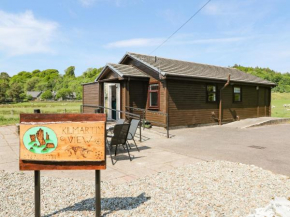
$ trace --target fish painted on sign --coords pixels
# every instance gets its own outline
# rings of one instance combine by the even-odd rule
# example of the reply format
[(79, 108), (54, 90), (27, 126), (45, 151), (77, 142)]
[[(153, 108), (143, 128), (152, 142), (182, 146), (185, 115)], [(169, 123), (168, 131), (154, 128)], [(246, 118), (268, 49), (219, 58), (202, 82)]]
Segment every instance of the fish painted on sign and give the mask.
[(51, 129), (47, 127), (32, 127), (26, 131), (23, 137), (23, 143), (26, 148), (31, 152), (37, 154), (45, 154), (53, 152), (56, 149), (57, 145), (57, 137), (54, 131)]

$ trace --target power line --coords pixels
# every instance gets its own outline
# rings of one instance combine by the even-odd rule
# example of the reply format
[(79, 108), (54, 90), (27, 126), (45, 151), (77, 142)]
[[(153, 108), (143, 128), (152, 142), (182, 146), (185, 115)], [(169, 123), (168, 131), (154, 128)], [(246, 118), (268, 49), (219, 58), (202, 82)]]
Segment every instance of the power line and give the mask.
[(150, 51), (149, 55), (156, 51), (159, 48), (164, 44), (175, 34), (183, 27), (194, 17), (211, 1), (212, 0), (209, 0), (197, 11), (183, 24), (174, 32), (165, 40), (151, 52)]

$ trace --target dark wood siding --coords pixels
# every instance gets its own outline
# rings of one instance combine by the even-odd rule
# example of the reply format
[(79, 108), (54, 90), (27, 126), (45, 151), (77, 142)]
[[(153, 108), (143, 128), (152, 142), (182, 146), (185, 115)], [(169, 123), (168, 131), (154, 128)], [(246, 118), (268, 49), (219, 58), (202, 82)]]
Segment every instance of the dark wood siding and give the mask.
[[(100, 96), (99, 91), (100, 91), (99, 87), (100, 87), (99, 83), (93, 83), (91, 84), (87, 84), (83, 85), (83, 105), (100, 105)], [(86, 107), (84, 107), (84, 113), (94, 113), (96, 108)]]
[[(169, 109), (169, 124), (171, 127), (180, 126), (192, 126), (202, 124), (215, 123), (215, 120), (211, 117), (213, 112), (218, 119), (219, 109), (219, 91), (223, 85), (217, 85), (218, 89), (217, 94), (217, 102), (206, 102), (206, 83), (200, 82), (183, 81), (173, 80), (167, 80), (169, 99), (168, 103)], [(240, 119), (257, 117), (259, 112), (259, 116), (266, 116), (270, 115), (270, 107), (269, 96), (270, 92), (269, 88), (260, 87), (258, 92), (256, 86), (236, 85), (242, 88), (242, 102), (233, 102), (233, 86), (230, 85), (224, 89), (222, 93), (223, 105), (223, 119), (226, 121), (234, 120), (238, 115)], [(259, 98), (259, 104), (257, 103)]]
[[(164, 82), (160, 82), (159, 76), (158, 72), (155, 71), (151, 69), (142, 63), (139, 62), (130, 58), (127, 58), (126, 62), (122, 63), (125, 64), (132, 65), (146, 73), (146, 74), (150, 76), (150, 80), (145, 82), (145, 85), (137, 85), (141, 83), (139, 83), (136, 81), (130, 81), (130, 107), (136, 107), (146, 109), (144, 108), (148, 109), (148, 87), (149, 83), (156, 82), (158, 82), (160, 87), (159, 92), (159, 110), (151, 110), (154, 111), (159, 111), (165, 113), (167, 112), (166, 104), (166, 83)], [(149, 111), (146, 115), (145, 119), (151, 121), (160, 122), (165, 124), (166, 122), (166, 117), (163, 115), (159, 115), (155, 113), (150, 113)], [(145, 94), (145, 97), (138, 97), (142, 94)], [(140, 112), (135, 112), (136, 114), (140, 114)], [(136, 85), (132, 83), (134, 83), (138, 84)], [(139, 106), (143, 106), (144, 107), (139, 107)]]
[[(135, 108), (148, 109), (148, 88), (149, 82), (147, 81), (130, 81), (129, 84), (129, 91), (129, 106)], [(166, 87), (160, 81), (159, 100), (160, 106), (159, 110), (151, 110), (154, 111), (166, 112), (166, 102), (165, 93)], [(155, 113), (153, 113), (147, 112), (145, 118), (146, 120), (151, 121), (165, 123), (165, 116), (159, 115)], [(130, 110), (126, 110), (129, 111), (139, 115), (143, 115), (143, 113), (139, 111), (134, 110)]]

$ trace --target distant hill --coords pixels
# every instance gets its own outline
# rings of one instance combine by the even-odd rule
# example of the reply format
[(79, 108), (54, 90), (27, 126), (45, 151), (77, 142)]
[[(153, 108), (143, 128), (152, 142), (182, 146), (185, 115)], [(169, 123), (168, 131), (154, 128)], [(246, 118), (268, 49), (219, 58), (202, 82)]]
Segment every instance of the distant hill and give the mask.
[[(41, 96), (42, 99), (56, 99), (60, 98), (65, 99), (70, 97), (74, 92), (76, 95), (76, 99), (82, 99), (82, 88), (81, 84), (90, 82), (94, 81), (99, 74), (103, 68), (90, 68), (83, 72), (81, 76), (75, 76), (75, 66), (70, 66), (65, 70), (63, 75), (59, 73), (59, 71), (55, 69), (47, 69), (42, 71), (38, 70), (35, 70), (31, 72), (22, 71), (15, 75), (10, 77), (8, 73), (4, 72), (0, 72), (0, 103), (12, 101), (16, 102), (23, 101), (28, 101), (32, 99), (32, 96), (28, 95), (27, 96), (27, 92), (38, 91), (42, 91), (43, 93)], [(57, 93), (55, 97), (52, 94), (56, 92)]]
[(272, 91), (275, 92), (282, 92), (280, 93), (286, 92), (290, 93), (290, 73), (283, 73), (277, 72), (268, 68), (264, 68), (256, 67), (255, 68), (251, 67), (247, 67), (239, 65), (234, 65), (233, 68), (235, 68), (241, 71), (254, 75), (263, 79), (271, 81), (277, 84), (277, 87), (273, 88)]
[[(0, 72), (0, 103), (12, 101), (18, 102), (21, 101), (28, 101), (33, 98), (26, 93), (29, 91), (42, 91), (43, 93), (41, 96), (42, 99), (62, 98), (63, 99), (69, 98), (72, 93), (76, 93), (76, 99), (82, 99), (82, 83), (86, 83), (94, 81), (103, 68), (89, 68), (80, 76), (75, 76), (75, 66), (70, 66), (65, 70), (63, 75), (59, 73), (59, 71), (55, 69), (37, 70), (31, 71), (33, 72), (22, 71), (11, 77), (5, 72)], [(233, 67), (245, 72), (276, 83), (278, 86), (272, 89), (275, 92), (286, 92), (290, 93), (290, 73), (283, 73), (277, 72), (268, 68), (252, 67), (247, 67), (239, 65), (234, 65)], [(52, 97), (54, 92), (57, 92), (56, 97)]]

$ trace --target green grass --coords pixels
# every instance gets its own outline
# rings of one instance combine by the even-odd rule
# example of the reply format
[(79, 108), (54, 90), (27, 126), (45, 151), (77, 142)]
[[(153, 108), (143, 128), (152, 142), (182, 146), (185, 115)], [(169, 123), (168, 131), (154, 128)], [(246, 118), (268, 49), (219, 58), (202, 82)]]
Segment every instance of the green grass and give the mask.
[[(11, 104), (0, 104), (0, 126), (7, 125), (16, 124), (14, 123), (19, 123), (19, 113), (33, 113), (33, 109), (41, 109), (41, 113), (80, 113), (80, 106), (83, 102), (69, 102), (63, 101), (61, 102), (30, 102)], [(284, 108), (284, 104), (290, 104), (290, 93), (272, 93), (272, 106), (276, 106), (272, 110), (272, 117), (277, 117), (290, 118), (290, 108)]]
[(33, 113), (34, 109), (40, 109), (42, 114), (43, 113), (79, 113), (80, 111), (80, 106), (83, 102), (65, 102), (67, 101), (56, 102), (52, 101), (54, 102), (27, 102), (23, 103), (5, 104), (0, 104), (0, 126), (7, 125), (9, 125), (19, 123), (19, 114), (22, 113)]
[[(272, 117), (279, 117), (286, 118), (290, 118), (290, 99), (290, 93), (272, 93), (272, 113)], [(286, 104), (289, 105), (289, 107), (287, 108), (286, 108), (282, 105)]]

